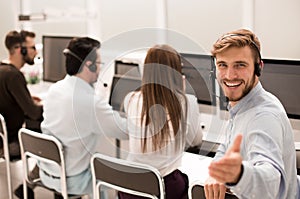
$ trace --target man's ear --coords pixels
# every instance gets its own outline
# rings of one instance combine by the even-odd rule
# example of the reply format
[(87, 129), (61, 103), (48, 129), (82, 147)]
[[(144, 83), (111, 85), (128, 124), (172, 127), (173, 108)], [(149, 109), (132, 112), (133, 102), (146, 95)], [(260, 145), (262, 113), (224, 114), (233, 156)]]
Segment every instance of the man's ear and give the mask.
[(260, 64), (261, 70), (263, 70), (264, 64), (263, 60), (262, 59)]

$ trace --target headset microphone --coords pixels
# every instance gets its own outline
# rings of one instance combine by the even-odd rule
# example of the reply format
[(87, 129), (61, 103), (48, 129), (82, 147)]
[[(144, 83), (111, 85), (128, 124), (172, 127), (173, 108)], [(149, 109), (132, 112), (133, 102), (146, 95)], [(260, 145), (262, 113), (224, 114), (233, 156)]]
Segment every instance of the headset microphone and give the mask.
[(107, 87), (108, 85), (108, 84), (104, 82), (100, 79), (98, 80), (104, 85), (102, 86)]
[(229, 102), (229, 98), (226, 96), (222, 94), (220, 95), (218, 95), (214, 93), (212, 93), (212, 95), (218, 98), (219, 98), (219, 100), (223, 103), (228, 103)]

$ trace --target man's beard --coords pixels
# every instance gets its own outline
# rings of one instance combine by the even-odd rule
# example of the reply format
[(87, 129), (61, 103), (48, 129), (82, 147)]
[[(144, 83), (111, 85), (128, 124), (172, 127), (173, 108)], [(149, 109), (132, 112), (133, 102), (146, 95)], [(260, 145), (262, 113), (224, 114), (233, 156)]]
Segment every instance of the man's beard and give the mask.
[(24, 59), (25, 63), (29, 64), (30, 65), (34, 65), (35, 61), (34, 63), (34, 59), (32, 59), (26, 55), (25, 57), (24, 55)]
[(229, 96), (229, 101), (231, 101), (235, 102), (239, 101), (244, 97), (254, 88), (255, 80), (255, 73), (251, 79), (250, 83), (247, 85), (246, 86), (244, 90), (242, 91), (242, 95), (240, 97), (236, 98), (230, 98)]

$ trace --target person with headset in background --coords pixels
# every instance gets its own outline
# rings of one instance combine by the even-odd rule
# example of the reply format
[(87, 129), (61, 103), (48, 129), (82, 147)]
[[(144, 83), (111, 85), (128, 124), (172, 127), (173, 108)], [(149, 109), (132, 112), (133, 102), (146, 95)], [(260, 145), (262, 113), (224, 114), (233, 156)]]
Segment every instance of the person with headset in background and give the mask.
[[(165, 189), (165, 195), (167, 199), (188, 199), (188, 177), (178, 169), (180, 167), (183, 153), (187, 145), (192, 146), (200, 146), (202, 142), (202, 135), (201, 120), (197, 100), (195, 96), (185, 94), (184, 85), (185, 87), (185, 79), (182, 75), (182, 67), (181, 58), (178, 52), (171, 46), (165, 44), (161, 45), (156, 45), (149, 49), (145, 58), (141, 89), (130, 93), (125, 97), (124, 106), (127, 117), (129, 137), (129, 154), (127, 159), (136, 162), (150, 165), (158, 169), (164, 179)], [(120, 192), (119, 195), (121, 199), (132, 199), (143, 198)]]
[(225, 130), (225, 141), (219, 147), (213, 161), (208, 168), (210, 176), (205, 183), (205, 194), (207, 199), (219, 199), (224, 198), (225, 190), (230, 190), (239, 198), (289, 199), (299, 198), (297, 179), (296, 161), (293, 130), (283, 106), (275, 96), (264, 90), (259, 80), (263, 66), (260, 50), (260, 43), (255, 34), (248, 30), (244, 29), (240, 29), (228, 33), (224, 35), (213, 44), (212, 54), (215, 59), (215, 72), (216, 78), (229, 102), (228, 108), (230, 117)]
[[(119, 113), (115, 112), (105, 99), (101, 98), (95, 94), (93, 84), (97, 81), (100, 70), (101, 59), (100, 54), (100, 42), (94, 39), (87, 37), (78, 37), (71, 40), (66, 48), (63, 52), (66, 57), (66, 70), (67, 74), (63, 80), (57, 82), (50, 87), (44, 102), (44, 111), (43, 115), (44, 119), (41, 125), (43, 134), (52, 135), (59, 139), (62, 143), (64, 147), (68, 194), (74, 194), (78, 195), (87, 194), (92, 195), (92, 178), (90, 168), (90, 159), (92, 154), (96, 152), (96, 147), (107, 140), (106, 136), (122, 139), (128, 139), (126, 132), (126, 120), (120, 117)], [(59, 192), (61, 191), (60, 177), (57, 175), (60, 173), (59, 168), (54, 165), (43, 162), (39, 162), (40, 173), (40, 177), (44, 185), (54, 189)]]
[[(5, 119), (8, 132), (9, 151), (11, 159), (20, 159), (20, 148), (18, 138), (18, 132), (24, 123), (26, 118), (33, 120), (41, 121), (43, 109), (37, 98), (30, 95), (25, 78), (23, 74), (20, 70), (24, 65), (26, 63), (30, 65), (34, 65), (34, 59), (37, 54), (35, 47), (35, 33), (30, 31), (22, 30), (19, 32), (14, 30), (7, 33), (5, 40), (5, 45), (9, 52), (9, 56), (7, 60), (1, 62), (0, 67), (0, 112)], [(0, 146), (1, 150), (2, 152), (2, 146)]]

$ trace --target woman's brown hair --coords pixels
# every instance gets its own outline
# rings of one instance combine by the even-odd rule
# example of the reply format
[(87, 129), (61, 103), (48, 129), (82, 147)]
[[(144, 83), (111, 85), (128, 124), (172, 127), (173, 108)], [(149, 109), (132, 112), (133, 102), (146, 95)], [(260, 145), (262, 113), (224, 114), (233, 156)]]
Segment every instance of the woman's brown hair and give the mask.
[(185, 141), (186, 125), (186, 117), (187, 107), (186, 98), (183, 92), (183, 84), (181, 60), (179, 53), (169, 45), (156, 45), (149, 49), (144, 64), (144, 68), (141, 91), (143, 97), (141, 119), (141, 126), (146, 125), (145, 126), (142, 138), (142, 151), (145, 152), (147, 148), (147, 139), (150, 135), (152, 138), (152, 146), (155, 151), (167, 145), (172, 137), (175, 138), (176, 150), (180, 148)]

